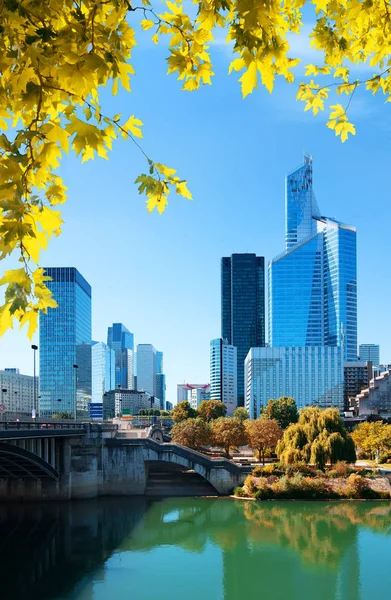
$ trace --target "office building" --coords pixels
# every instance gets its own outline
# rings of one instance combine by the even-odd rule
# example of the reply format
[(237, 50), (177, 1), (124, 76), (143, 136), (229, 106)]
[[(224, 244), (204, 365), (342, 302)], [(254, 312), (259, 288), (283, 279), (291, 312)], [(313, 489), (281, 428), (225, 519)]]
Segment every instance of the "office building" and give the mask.
[(188, 392), (194, 389), (201, 389), (201, 401), (210, 399), (210, 384), (194, 384), (184, 383), (182, 384), (177, 384), (177, 404), (183, 401), (187, 401), (189, 400), (188, 396)]
[(108, 327), (107, 344), (115, 353), (115, 387), (118, 388), (118, 386), (125, 389), (133, 389), (133, 371), (134, 335), (121, 323), (113, 323), (112, 327)]
[(217, 338), (210, 341), (210, 395), (211, 399), (224, 402), (227, 408), (227, 416), (231, 416), (237, 405), (237, 350), (235, 346), (228, 344), (227, 340)]
[(103, 342), (93, 343), (91, 351), (92, 355), (92, 403), (98, 402), (102, 403), (103, 394), (108, 391), (115, 389), (115, 363), (116, 359), (114, 350), (113, 350)]
[(269, 263), (269, 342), (272, 347), (302, 346), (340, 346), (343, 350), (344, 361), (357, 361), (357, 287), (356, 256), (356, 229), (331, 218), (322, 216), (317, 205), (313, 190), (312, 157), (306, 156), (302, 165), (286, 177), (286, 250)]
[(148, 393), (134, 390), (122, 389), (119, 388), (106, 393), (103, 398), (103, 412), (104, 418), (110, 418), (124, 416), (137, 416), (140, 409), (159, 409), (160, 405), (159, 401)]
[[(20, 374), (19, 369), (13, 368), (7, 368), (0, 371), (0, 403), (4, 405), (5, 409), (3, 415), (5, 419), (14, 417), (31, 417), (34, 406), (34, 377)], [(36, 381), (36, 389), (38, 389), (38, 381)]]
[(147, 392), (152, 396), (156, 397), (156, 351), (152, 344), (137, 344), (137, 384), (138, 390)]
[(39, 352), (40, 356), (40, 416), (49, 417), (60, 412), (67, 412), (74, 416), (83, 417), (88, 416), (88, 404), (91, 399), (91, 287), (77, 269), (72, 267), (45, 268), (46, 275), (52, 278), (46, 283), (59, 307), (48, 310), (47, 314), (40, 312), (39, 322), (40, 334)]
[(249, 352), (245, 362), (246, 407), (251, 418), (258, 418), (269, 399), (275, 399), (285, 396), (294, 398), (299, 409), (312, 405), (317, 405), (322, 408), (333, 407), (343, 410), (344, 400), (344, 380), (342, 347), (330, 347), (291, 347), (276, 347), (252, 348)]
[(356, 397), (364, 388), (368, 387), (369, 382), (373, 377), (373, 370), (371, 361), (366, 362), (360, 361), (356, 361), (352, 362), (344, 362), (344, 406), (345, 410), (353, 409), (355, 412), (357, 408), (355, 402)]
[(221, 263), (221, 338), (227, 340), (229, 344), (237, 348), (237, 400), (239, 407), (244, 405), (244, 362), (250, 348), (265, 346), (265, 272), (264, 257), (259, 257), (254, 254), (234, 254), (230, 257), (223, 257)]
[(173, 403), (170, 403), (172, 402), (166, 400), (165, 405), (165, 410), (170, 411), (173, 409)]
[(378, 367), (380, 364), (380, 346), (375, 344), (360, 344), (359, 349), (359, 355), (360, 361), (371, 361), (374, 367)]
[(88, 406), (88, 415), (90, 419), (97, 420), (103, 420), (103, 401), (98, 402), (94, 401), (96, 402), (89, 403)]
[(357, 396), (356, 399), (359, 409), (359, 415), (368, 415), (375, 414), (387, 418), (391, 418), (391, 371), (389, 370), (383, 372), (378, 376), (371, 379), (367, 388), (362, 390)]
[(164, 409), (165, 405), (166, 383), (166, 377), (163, 371), (163, 352), (160, 351), (156, 351), (156, 397), (160, 399), (161, 408)]

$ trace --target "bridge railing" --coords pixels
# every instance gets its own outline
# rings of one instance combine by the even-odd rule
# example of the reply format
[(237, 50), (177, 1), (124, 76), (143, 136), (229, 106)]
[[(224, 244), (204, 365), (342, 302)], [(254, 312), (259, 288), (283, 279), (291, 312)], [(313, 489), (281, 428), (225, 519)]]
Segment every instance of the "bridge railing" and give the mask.
[(0, 423), (0, 430), (8, 430), (12, 429), (29, 430), (52, 429), (79, 429), (86, 429), (90, 424), (79, 422), (47, 422), (15, 421), (5, 421)]

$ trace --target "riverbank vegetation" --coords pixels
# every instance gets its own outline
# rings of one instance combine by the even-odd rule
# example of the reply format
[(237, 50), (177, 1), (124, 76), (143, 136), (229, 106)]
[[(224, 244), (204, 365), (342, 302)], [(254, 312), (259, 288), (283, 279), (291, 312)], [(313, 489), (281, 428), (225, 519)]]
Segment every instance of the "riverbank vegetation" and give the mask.
[(246, 479), (243, 486), (235, 488), (234, 495), (245, 498), (253, 498), (257, 500), (314, 499), (390, 499), (390, 485), (388, 480), (380, 475), (375, 471), (369, 473), (362, 469), (353, 467), (341, 461), (323, 471), (304, 463), (291, 464), (284, 466), (279, 463), (255, 468), (252, 473)]

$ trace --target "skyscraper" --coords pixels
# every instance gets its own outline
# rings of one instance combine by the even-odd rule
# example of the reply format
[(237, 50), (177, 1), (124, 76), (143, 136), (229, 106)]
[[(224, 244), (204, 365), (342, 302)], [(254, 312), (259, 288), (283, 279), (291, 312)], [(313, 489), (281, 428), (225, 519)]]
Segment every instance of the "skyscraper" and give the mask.
[(360, 344), (359, 349), (359, 353), (360, 361), (371, 361), (374, 367), (378, 367), (380, 364), (380, 346), (375, 344)]
[(103, 402), (103, 394), (111, 390), (115, 389), (115, 351), (102, 342), (92, 344), (92, 402)]
[(147, 392), (152, 396), (156, 397), (156, 351), (152, 344), (137, 344), (137, 382), (138, 390)]
[(91, 287), (75, 267), (55, 267), (45, 269), (47, 275), (53, 279), (46, 283), (58, 305), (57, 309), (49, 309), (47, 314), (40, 312), (39, 324), (40, 328), (40, 342), (39, 346), (40, 358), (40, 415), (48, 417), (61, 411), (69, 412), (73, 415), (75, 411), (75, 400), (77, 396), (77, 416), (87, 416), (87, 406), (91, 399)]
[(134, 339), (133, 334), (121, 323), (113, 323), (112, 327), (108, 327), (107, 344), (115, 353), (115, 387), (118, 388), (118, 386), (124, 389), (133, 389), (133, 367)]
[(160, 351), (156, 351), (156, 395), (160, 402), (162, 409), (166, 408), (165, 407), (165, 398), (166, 384), (165, 375), (163, 372), (163, 352)]
[(227, 408), (227, 415), (230, 417), (237, 406), (237, 351), (236, 347), (228, 344), (227, 340), (217, 338), (210, 341), (210, 395), (211, 399), (224, 402)]
[(265, 345), (265, 298), (264, 257), (259, 257), (254, 254), (234, 254), (230, 257), (223, 257), (221, 264), (221, 299), (222, 333), (221, 337), (237, 348), (237, 383), (238, 405), (244, 406), (244, 362), (250, 347), (260, 347)]
[(354, 227), (320, 215), (312, 187), (312, 158), (306, 155), (303, 165), (288, 175), (286, 181), (286, 251), (269, 262), (269, 342), (271, 346), (342, 346), (345, 361), (357, 360), (357, 300), (356, 231)]

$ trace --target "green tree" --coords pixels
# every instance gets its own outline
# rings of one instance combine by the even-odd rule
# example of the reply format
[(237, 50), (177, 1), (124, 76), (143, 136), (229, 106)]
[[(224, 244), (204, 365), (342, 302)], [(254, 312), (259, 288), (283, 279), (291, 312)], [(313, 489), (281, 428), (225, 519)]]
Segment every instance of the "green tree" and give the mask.
[(277, 446), (277, 453), (282, 464), (290, 464), (298, 462), (302, 462), (314, 464), (319, 468), (323, 469), (328, 462), (332, 464), (338, 461), (355, 462), (356, 458), (353, 440), (348, 434), (337, 409), (330, 408), (322, 410), (318, 407), (307, 407), (301, 411), (298, 422), (290, 425), (285, 431)]
[[(290, 83), (295, 81), (294, 70), (301, 60), (290, 49), (290, 38), (303, 32), (303, 10), (312, 30), (309, 34), (312, 46), (319, 51), (320, 63), (306, 65), (304, 80), (299, 83), (297, 98), (314, 114), (324, 110), (327, 102), (327, 126), (344, 142), (356, 129), (348, 119), (348, 110), (357, 88), (364, 88), (372, 94), (382, 92), (388, 101), (391, 96), (391, 70), (387, 61), (391, 46), (391, 13), (389, 0), (348, 0), (338, 3), (325, 0), (251, 0), (196, 0), (196, 9), (187, 15), (185, 2), (165, 0), (160, 4), (145, 0), (138, 4), (128, 0), (80, 0), (76, 3), (68, 0), (9, 0), (2, 3), (0, 14), (0, 197), (1, 216), (0, 259), (13, 257), (22, 263), (21, 267), (6, 271), (0, 285), (6, 285), (5, 302), (0, 308), (0, 335), (12, 326), (14, 319), (22, 325), (27, 324), (29, 337), (35, 332), (39, 312), (56, 306), (39, 263), (41, 250), (46, 249), (50, 238), (59, 234), (63, 223), (58, 206), (66, 201), (66, 187), (58, 169), (65, 154), (74, 151), (84, 162), (97, 156), (106, 158), (114, 140), (120, 137), (132, 140), (145, 159), (146, 170), (136, 179), (140, 193), (145, 194), (148, 211), (164, 212), (171, 190), (191, 200), (186, 184), (173, 169), (151, 159), (138, 141), (142, 136), (142, 121), (136, 115), (107, 114), (100, 96), (102, 90), (109, 87), (115, 96), (120, 86), (130, 93), (130, 79), (135, 72), (131, 62), (133, 49), (142, 39), (139, 29), (150, 30), (154, 44), (168, 38), (167, 59), (168, 73), (175, 74), (188, 92), (210, 84), (214, 75), (209, 48), (215, 31), (222, 28), (232, 42), (233, 58), (228, 71), (241, 74), (239, 80), (244, 98), (261, 84), (271, 93), (278, 78)], [(346, 101), (341, 103), (328, 103), (331, 88)], [(369, 77), (357, 78), (357, 69), (365, 67), (371, 70)]]
[(140, 416), (144, 416), (146, 415), (148, 411), (145, 409), (139, 409), (138, 414)]
[(243, 423), (240, 419), (231, 417), (220, 417), (212, 422), (213, 442), (215, 445), (223, 448), (227, 458), (229, 458), (230, 448), (236, 448), (246, 443), (245, 429)]
[(263, 416), (268, 419), (275, 419), (279, 424), (282, 429), (286, 429), (291, 423), (295, 423), (298, 421), (299, 415), (295, 399), (285, 396), (275, 400), (270, 398), (262, 413)]
[(174, 442), (193, 449), (199, 450), (211, 444), (212, 434), (210, 424), (201, 418), (189, 418), (175, 423), (171, 431), (172, 441)]
[(249, 414), (247, 410), (243, 407), (237, 407), (234, 411), (232, 416), (241, 420), (242, 422), (248, 419), (249, 419)]
[(210, 421), (226, 415), (227, 409), (225, 403), (223, 402), (211, 399), (211, 400), (202, 401), (199, 406), (197, 412), (199, 417), (207, 421)]
[(72, 413), (67, 411), (60, 411), (62, 412), (58, 413), (58, 418), (63, 419), (72, 419), (73, 417)]
[(373, 422), (364, 422), (357, 426), (352, 433), (352, 437), (355, 444), (359, 450), (362, 450), (373, 458), (377, 459), (380, 453), (390, 451), (391, 449), (391, 425), (383, 423), (382, 421), (377, 421)]
[(246, 420), (245, 425), (246, 437), (248, 445), (254, 450), (258, 452), (259, 459), (265, 464), (265, 454), (269, 451), (274, 452), (277, 444), (281, 438), (283, 433), (279, 423), (274, 419), (266, 419), (262, 417), (256, 420)]
[(184, 420), (191, 418), (196, 418), (197, 414), (197, 411), (193, 409), (188, 401), (183, 401), (174, 406), (172, 413), (172, 417), (175, 423), (178, 423)]

